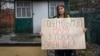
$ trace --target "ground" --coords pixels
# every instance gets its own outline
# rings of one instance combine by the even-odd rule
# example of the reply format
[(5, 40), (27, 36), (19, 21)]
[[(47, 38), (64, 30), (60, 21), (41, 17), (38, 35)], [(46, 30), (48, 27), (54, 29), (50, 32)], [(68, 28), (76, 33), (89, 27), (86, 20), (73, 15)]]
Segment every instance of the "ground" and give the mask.
[(78, 56), (100, 56), (100, 46), (96, 44), (91, 43), (93, 44), (89, 43), (87, 43), (87, 49), (85, 50), (78, 50), (76, 51)]

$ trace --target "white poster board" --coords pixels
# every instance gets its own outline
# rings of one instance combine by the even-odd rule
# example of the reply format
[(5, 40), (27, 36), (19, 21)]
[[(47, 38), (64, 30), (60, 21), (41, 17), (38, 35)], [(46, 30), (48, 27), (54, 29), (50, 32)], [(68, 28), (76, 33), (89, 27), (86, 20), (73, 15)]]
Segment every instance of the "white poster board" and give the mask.
[(42, 35), (41, 39), (42, 37), (42, 49), (54, 49), (52, 50), (57, 49), (85, 49), (86, 48), (85, 39), (85, 33), (83, 31), (84, 27), (85, 29), (84, 24), (84, 18), (82, 17), (78, 18), (66, 18), (52, 19), (43, 19), (42, 22), (42, 28), (41, 29)]

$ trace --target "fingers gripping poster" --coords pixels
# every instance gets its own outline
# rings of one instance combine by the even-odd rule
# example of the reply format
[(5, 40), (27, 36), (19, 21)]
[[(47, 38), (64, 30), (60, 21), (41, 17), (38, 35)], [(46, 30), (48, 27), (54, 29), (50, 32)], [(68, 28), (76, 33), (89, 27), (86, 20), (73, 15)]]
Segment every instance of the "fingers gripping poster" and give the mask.
[(42, 22), (42, 26), (41, 30), (42, 34), (43, 34), (41, 38), (42, 38), (41, 42), (42, 40), (42, 49), (85, 49), (86, 48), (85, 41), (85, 33), (83, 31), (84, 27), (85, 29), (84, 24), (84, 18), (82, 17), (78, 18), (67, 18), (53, 19), (43, 19)]

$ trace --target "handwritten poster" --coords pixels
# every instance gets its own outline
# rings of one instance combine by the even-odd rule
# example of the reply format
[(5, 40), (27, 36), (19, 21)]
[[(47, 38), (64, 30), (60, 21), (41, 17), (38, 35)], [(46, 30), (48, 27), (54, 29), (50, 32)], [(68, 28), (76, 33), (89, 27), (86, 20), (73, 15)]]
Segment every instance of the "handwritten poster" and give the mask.
[(85, 41), (85, 33), (83, 31), (84, 27), (85, 29), (84, 24), (84, 18), (82, 17), (78, 18), (66, 18), (52, 19), (43, 19), (42, 22), (42, 26), (41, 30), (43, 35), (42, 35), (41, 39), (42, 37), (42, 49), (54, 49), (52, 50), (57, 49), (85, 49), (86, 48)]

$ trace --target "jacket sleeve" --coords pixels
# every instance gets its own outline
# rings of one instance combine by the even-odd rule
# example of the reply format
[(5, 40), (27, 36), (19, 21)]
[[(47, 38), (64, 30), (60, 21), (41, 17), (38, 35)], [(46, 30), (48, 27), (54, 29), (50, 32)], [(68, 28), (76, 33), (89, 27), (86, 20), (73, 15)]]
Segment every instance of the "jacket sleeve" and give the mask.
[(58, 17), (56, 16), (52, 17), (54, 18)]

